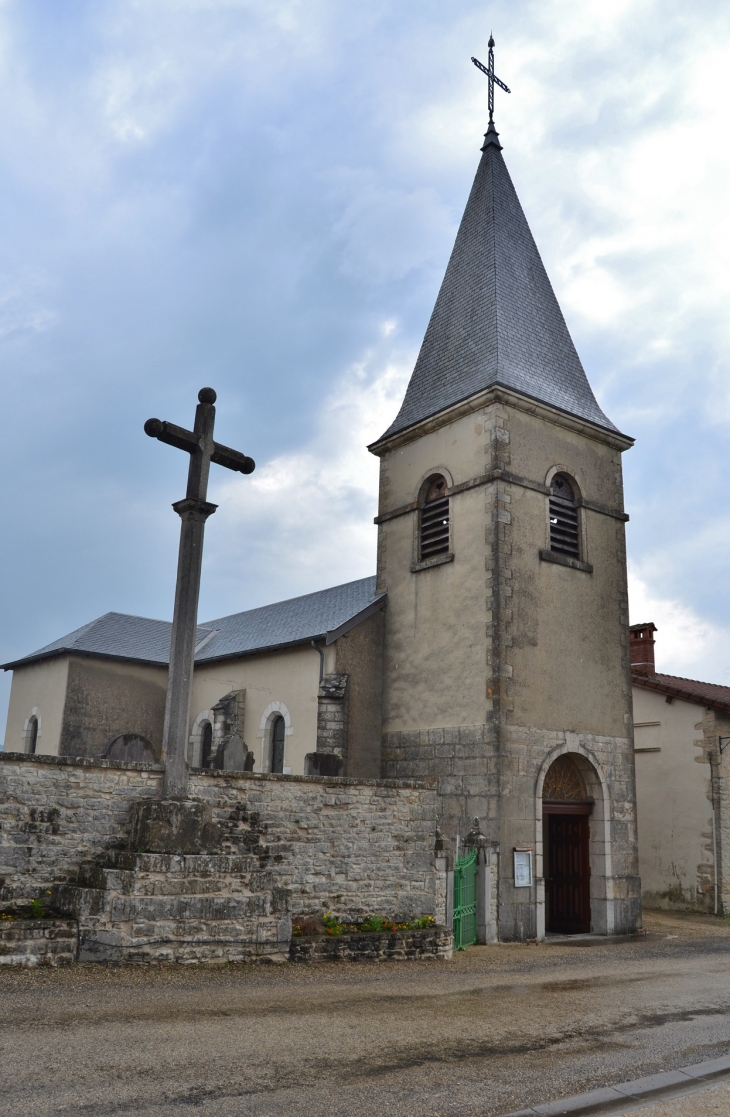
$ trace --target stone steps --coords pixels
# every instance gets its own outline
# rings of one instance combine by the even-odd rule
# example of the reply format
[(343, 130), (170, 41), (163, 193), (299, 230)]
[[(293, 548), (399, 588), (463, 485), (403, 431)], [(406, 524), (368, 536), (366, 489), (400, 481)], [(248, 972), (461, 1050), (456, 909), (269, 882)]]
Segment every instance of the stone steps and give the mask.
[(255, 871), (260, 867), (260, 859), (252, 854), (189, 854), (183, 855), (160, 853), (138, 853), (130, 851), (112, 851), (105, 857), (105, 868), (126, 871), (188, 875), (243, 874)]
[[(78, 873), (77, 884), (84, 888), (110, 890), (131, 895), (160, 895), (209, 894), (247, 891), (254, 892), (269, 890), (273, 887), (273, 877), (270, 871), (260, 869), (258, 859), (235, 857), (228, 858), (203, 856), (180, 858), (164, 858), (170, 865), (161, 864), (150, 867), (151, 855), (139, 855), (140, 864), (136, 866), (125, 860), (124, 867), (90, 864), (82, 866)], [(242, 882), (248, 880), (247, 888)]]
[(108, 856), (105, 864), (85, 864), (79, 871), (77, 883), (57, 885), (52, 894), (52, 907), (79, 921), (79, 960), (138, 962), (173, 961), (188, 962), (244, 961), (263, 956), (285, 956), (289, 947), (291, 928), (289, 890), (274, 887), (273, 873), (261, 868), (259, 858), (250, 855), (206, 854), (175, 855), (118, 851)]

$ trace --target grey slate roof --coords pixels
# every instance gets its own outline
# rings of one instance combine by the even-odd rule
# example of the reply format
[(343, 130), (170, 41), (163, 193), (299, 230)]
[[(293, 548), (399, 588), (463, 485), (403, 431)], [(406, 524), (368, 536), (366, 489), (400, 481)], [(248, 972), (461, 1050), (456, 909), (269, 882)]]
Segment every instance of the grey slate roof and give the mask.
[[(48, 658), (61, 653), (93, 654), (167, 665), (169, 657), (171, 626), (170, 622), (110, 612), (19, 660), (3, 665), (6, 669)], [(206, 630), (198, 628), (198, 644), (206, 636)]]
[(215, 659), (308, 640), (335, 630), (376, 601), (375, 587), (377, 579), (373, 576), (314, 593), (207, 622), (203, 627), (216, 633), (195, 658), (201, 663)]
[[(195, 658), (198, 663), (299, 643), (334, 632), (381, 598), (374, 593), (376, 580), (373, 576), (296, 598), (225, 617), (200, 625), (197, 632), (199, 651)], [(2, 666), (10, 669), (65, 653), (89, 654), (167, 665), (172, 625), (168, 622), (116, 613), (107, 614), (29, 655)]]
[(493, 385), (500, 385), (612, 431), (616, 430), (596, 402), (541, 259), (502, 156), (496, 132), (491, 126), (443, 281), (401, 409), (380, 441)]

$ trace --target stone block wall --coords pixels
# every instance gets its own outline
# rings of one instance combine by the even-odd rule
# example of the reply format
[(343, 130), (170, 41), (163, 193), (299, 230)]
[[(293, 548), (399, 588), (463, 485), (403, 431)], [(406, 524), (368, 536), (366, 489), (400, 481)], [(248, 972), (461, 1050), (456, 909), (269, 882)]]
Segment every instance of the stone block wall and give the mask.
[(260, 842), (267, 847), (276, 867), (279, 886), (291, 889), (292, 915), (321, 912), (324, 906), (340, 917), (355, 919), (378, 913), (405, 919), (430, 914), (442, 921), (437, 899), (443, 890), (434, 866), (434, 836), (438, 810), (436, 789), (413, 781), (364, 781), (307, 777), (280, 777), (261, 774), (237, 775), (215, 772), (195, 773), (191, 781), (191, 794), (212, 806), (214, 820), (223, 823), (242, 808), (260, 833)]
[(316, 751), (315, 757), (310, 759), (311, 774), (317, 774), (316, 761), (321, 760), (319, 754), (324, 754), (338, 762), (337, 771), (327, 771), (320, 767), (319, 771), (328, 775), (344, 773), (347, 769), (348, 747), (348, 717), (349, 711), (348, 674), (331, 674), (324, 675), (319, 690), (318, 701)]
[(77, 961), (78, 929), (76, 921), (72, 919), (49, 919), (7, 920), (0, 921), (0, 966), (7, 965), (28, 967), (69, 964)]
[(325, 935), (293, 938), (290, 947), (290, 959), (295, 962), (336, 961), (371, 961), (425, 959), (437, 959), (448, 960), (453, 957), (453, 932), (442, 927), (433, 927), (426, 930), (404, 931), (393, 933), (350, 933), (335, 937)]
[(52, 884), (72, 880), (82, 862), (97, 858), (106, 851), (121, 847), (127, 839), (133, 804), (141, 799), (158, 796), (162, 785), (162, 767), (80, 758), (70, 758), (0, 753), (0, 901), (42, 896)]
[[(230, 829), (249, 829), (258, 854), (275, 877), (274, 886), (291, 890), (293, 914), (321, 912), (324, 905), (343, 918), (355, 919), (374, 913), (405, 919), (430, 914), (443, 921), (439, 906), (443, 890), (434, 862), (434, 834), (438, 807), (435, 787), (412, 781), (384, 781), (193, 771), (189, 795), (211, 806), (214, 819)], [(127, 848), (134, 802), (161, 794), (162, 768), (153, 766), (0, 753), (0, 899), (9, 900), (43, 895), (53, 884), (74, 883), (83, 862), (100, 861), (113, 850)]]
[(438, 779), (441, 825), (445, 835), (451, 838), (458, 832), (464, 837), (474, 816), (484, 819), (498, 817), (499, 801), (499, 782), (497, 768), (497, 752), (490, 729), (486, 724), (386, 733), (383, 738), (383, 774), (386, 778), (407, 779)]
[[(488, 724), (385, 734), (383, 743), (384, 775), (400, 778), (436, 779), (439, 796), (440, 824), (446, 838), (465, 837), (471, 817), (478, 816), (486, 837), (500, 845), (499, 934), (502, 940), (540, 937), (544, 932), (543, 838), (538, 783), (546, 765), (561, 752), (571, 752), (584, 759), (596, 774), (592, 792), (595, 803), (591, 818), (592, 922), (597, 933), (632, 932), (640, 923), (640, 884), (638, 876), (634, 770), (631, 739), (504, 725), (499, 750), (493, 742)], [(535, 881), (531, 889), (514, 889), (512, 875), (512, 848), (529, 846), (535, 853)]]

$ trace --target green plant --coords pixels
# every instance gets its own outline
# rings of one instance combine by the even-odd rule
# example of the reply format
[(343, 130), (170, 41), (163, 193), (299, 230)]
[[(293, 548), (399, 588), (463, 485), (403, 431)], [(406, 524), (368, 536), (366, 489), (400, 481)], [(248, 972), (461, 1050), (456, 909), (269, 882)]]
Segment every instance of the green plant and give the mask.
[(39, 918), (37, 919), (45, 918), (47, 913), (46, 910), (45, 901), (41, 899), (33, 899), (30, 904), (29, 909), (29, 914), (30, 918)]
[(323, 922), (327, 934), (334, 935), (341, 935), (345, 929), (345, 925), (333, 916), (330, 910), (327, 910), (322, 917), (322, 924)]
[(372, 915), (361, 924), (362, 930), (373, 932), (392, 932), (400, 929), (393, 921), (381, 915)]

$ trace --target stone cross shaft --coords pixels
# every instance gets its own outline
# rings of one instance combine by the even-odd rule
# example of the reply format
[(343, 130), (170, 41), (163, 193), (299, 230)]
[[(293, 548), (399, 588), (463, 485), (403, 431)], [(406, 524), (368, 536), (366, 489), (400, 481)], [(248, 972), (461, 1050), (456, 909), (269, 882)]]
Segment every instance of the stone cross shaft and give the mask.
[(491, 123), (493, 121), (494, 105), (494, 87), (495, 83), (508, 94), (512, 91), (499, 79), (494, 72), (494, 47), (495, 43), (491, 34), (488, 45), (488, 66), (484, 66), (477, 58), (472, 57), (471, 60), (474, 65), (488, 77), (488, 97), (489, 119)]
[(187, 743), (196, 641), (197, 621), (205, 521), (218, 507), (206, 500), (210, 463), (214, 462), (234, 471), (249, 475), (256, 467), (252, 458), (215, 442), (213, 438), (216, 394), (210, 387), (199, 391), (193, 432), (153, 417), (145, 423), (144, 430), (147, 435), (189, 453), (190, 459), (186, 497), (171, 506), (182, 518), (163, 735), (164, 799), (182, 799), (186, 797), (188, 777)]

